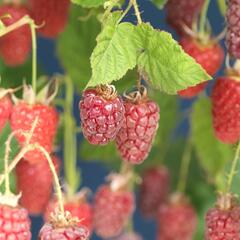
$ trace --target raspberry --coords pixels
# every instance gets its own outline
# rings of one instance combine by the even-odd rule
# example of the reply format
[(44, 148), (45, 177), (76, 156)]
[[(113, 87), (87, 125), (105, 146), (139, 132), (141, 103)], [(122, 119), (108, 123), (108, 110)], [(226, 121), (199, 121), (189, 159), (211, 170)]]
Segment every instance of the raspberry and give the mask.
[(141, 236), (139, 234), (132, 232), (128, 233), (125, 233), (120, 236), (116, 238), (113, 239), (115, 240), (143, 240)]
[[(216, 207), (209, 210), (207, 214), (205, 219), (206, 223), (205, 236), (205, 240), (239, 240), (240, 238), (240, 206), (231, 203), (228, 206), (229, 202), (226, 206), (219, 206), (218, 202)], [(225, 201), (224, 205), (227, 203)]]
[(186, 33), (183, 27), (184, 25), (191, 29), (194, 21), (197, 17), (200, 12), (202, 7), (204, 3), (204, 0), (195, 0), (191, 1), (187, 0), (168, 0), (166, 7), (167, 17), (167, 21), (170, 26), (180, 35), (185, 35)]
[[(29, 162), (22, 159), (18, 164), (16, 168), (16, 174), (17, 186), (18, 192), (21, 192), (21, 197), (20, 202), (23, 207), (27, 209), (30, 214), (35, 215), (42, 214), (44, 211), (48, 203), (51, 196), (52, 191), (53, 179), (51, 171), (47, 160), (42, 161), (34, 164), (29, 163)], [(53, 162), (58, 170), (59, 161), (56, 157), (52, 157)]]
[(3, 128), (4, 128), (6, 123), (10, 117), (12, 110), (12, 103), (10, 99), (6, 94), (5, 96), (3, 96), (0, 100), (0, 132), (1, 132)]
[(240, 18), (240, 1), (238, 0), (229, 0), (228, 3), (228, 8), (226, 16), (227, 24), (226, 43), (227, 48), (229, 53), (232, 57), (239, 58), (240, 58), (240, 28), (239, 24)]
[[(46, 149), (50, 153), (53, 147), (53, 142), (56, 134), (58, 121), (58, 115), (55, 108), (46, 105), (40, 104), (31, 105), (26, 103), (22, 101), (13, 107), (12, 113), (10, 121), (12, 130), (17, 130), (30, 131), (33, 123), (38, 116), (38, 123), (33, 134), (31, 141), (32, 144), (37, 143)], [(40, 162), (45, 160), (45, 156), (41, 152), (37, 150), (33, 150), (25, 154), (24, 158), (32, 163)], [(26, 140), (24, 135), (18, 134), (17, 133), (16, 137), (20, 145), (24, 145)]]
[(35, 21), (37, 25), (43, 25), (42, 27), (38, 28), (39, 33), (43, 36), (49, 38), (54, 38), (58, 36), (64, 29), (67, 23), (70, 4), (70, 0), (50, 0), (52, 1), (46, 0), (29, 0), (30, 2), (30, 7), (32, 12), (32, 16)]
[[(80, 220), (78, 226), (83, 226), (87, 228), (90, 232), (92, 231), (93, 217), (93, 211), (91, 205), (84, 200), (79, 199), (75, 199), (72, 201), (66, 201), (64, 204), (64, 210), (70, 212), (73, 217), (77, 217)], [(44, 218), (47, 223), (50, 219), (50, 214), (56, 209), (57, 205), (57, 203), (55, 199), (53, 199), (53, 200), (49, 202), (48, 206), (44, 215)]]
[(18, 207), (12, 207), (4, 205), (0, 205), (0, 223), (1, 221), (0, 228), (0, 239), (5, 240), (9, 239), (30, 240), (31, 238), (30, 220), (28, 217), (28, 213), (24, 208)]
[[(115, 92), (110, 87), (106, 87), (106, 89), (101, 89), (99, 88), (86, 90), (83, 94), (83, 98), (79, 103), (81, 122), (82, 120), (82, 129), (84, 135), (91, 144), (100, 145), (104, 145), (115, 139), (117, 134), (121, 127), (123, 122), (124, 116), (124, 107), (121, 98), (117, 96)], [(112, 91), (111, 94), (107, 96), (108, 91)]]
[(97, 235), (103, 238), (110, 238), (118, 236), (123, 230), (132, 214), (134, 210), (134, 197), (132, 193), (123, 189), (119, 190), (113, 190), (107, 185), (102, 185), (98, 190), (95, 197), (94, 204), (94, 228)]
[(143, 162), (147, 158), (152, 146), (155, 135), (158, 128), (159, 114), (159, 109), (158, 105), (154, 102), (147, 99), (143, 99), (135, 103), (130, 101), (126, 100), (124, 104), (125, 110), (125, 117), (123, 125), (121, 129), (117, 135), (116, 142), (118, 150), (123, 160), (127, 161), (133, 164), (139, 164)]
[(66, 227), (56, 228), (52, 225), (47, 223), (47, 224), (44, 225), (40, 231), (39, 236), (39, 240), (50, 240), (48, 239), (55, 240), (87, 240), (89, 236), (88, 230), (83, 227), (78, 227), (74, 226)]
[(170, 183), (169, 182), (169, 173), (166, 167), (158, 167), (147, 169), (143, 176), (142, 183), (140, 187), (140, 208), (145, 217), (154, 217), (156, 214), (156, 209), (158, 209), (161, 204), (163, 204), (166, 199), (169, 192)]
[[(0, 53), (6, 65), (13, 66), (19, 65), (23, 64), (26, 60), (31, 50), (31, 34), (29, 26), (25, 25), (15, 30), (0, 38)], [(0, 16), (8, 14), (12, 17), (7, 17), (1, 18), (1, 21), (7, 26), (11, 25), (26, 15), (29, 15), (29, 11), (23, 6), (16, 6), (7, 4), (0, 7)]]
[(179, 195), (178, 197), (173, 196), (169, 203), (161, 206), (159, 210), (159, 217), (158, 215), (159, 224), (158, 239), (165, 240), (176, 240), (176, 235), (178, 240), (192, 240), (197, 226), (197, 217), (195, 211), (191, 205), (184, 199), (179, 199)]
[(240, 83), (238, 79), (233, 77), (225, 76), (227, 77), (221, 77), (217, 79), (212, 92), (212, 105), (213, 125), (215, 132), (217, 138), (221, 141), (225, 143), (229, 143), (231, 144), (237, 142), (240, 138)]
[[(180, 43), (185, 52), (194, 58), (206, 71), (209, 75), (214, 75), (220, 68), (222, 64), (224, 57), (224, 52), (220, 45), (216, 43), (210, 43), (206, 45), (204, 45), (198, 42), (194, 39), (188, 38), (182, 38), (182, 39)], [(191, 87), (181, 91), (179, 91), (179, 95), (183, 97), (190, 98), (191, 98), (195, 96), (199, 93), (206, 87), (207, 83), (208, 82), (204, 82), (197, 85), (193, 87)]]

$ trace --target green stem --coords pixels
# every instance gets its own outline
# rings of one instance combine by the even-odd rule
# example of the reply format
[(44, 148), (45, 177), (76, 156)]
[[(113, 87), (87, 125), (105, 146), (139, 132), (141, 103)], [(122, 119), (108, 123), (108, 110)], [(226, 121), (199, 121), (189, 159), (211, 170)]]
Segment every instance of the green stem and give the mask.
[(232, 186), (233, 179), (236, 174), (236, 172), (238, 161), (240, 157), (240, 141), (239, 144), (238, 144), (234, 159), (232, 165), (230, 173), (228, 177), (227, 185), (227, 189), (226, 189), (228, 193), (231, 189), (231, 184)]
[(224, 17), (225, 16), (227, 9), (227, 5), (225, 0), (216, 0), (218, 1), (218, 5), (221, 13)]
[(55, 185), (56, 192), (58, 200), (59, 208), (61, 216), (65, 216), (64, 204), (63, 195), (61, 188), (60, 182), (55, 167), (51, 158), (48, 152), (42, 146), (38, 145), (36, 145), (35, 149), (37, 149), (43, 153), (47, 160), (51, 171), (52, 173)]
[(189, 138), (186, 142), (185, 149), (183, 153), (180, 170), (179, 180), (177, 189), (179, 190), (177, 191), (184, 193), (186, 188), (187, 179), (188, 175), (189, 167), (191, 159), (192, 145), (191, 138)]
[(37, 45), (36, 28), (33, 20), (31, 20), (30, 25), (31, 32), (32, 38), (32, 87), (35, 94), (37, 93)]
[(200, 28), (200, 34), (203, 35), (204, 35), (205, 31), (205, 28), (207, 20), (207, 14), (210, 2), (210, 0), (205, 0), (205, 2), (202, 9), (200, 19), (200, 25), (199, 30)]
[(73, 114), (74, 87), (72, 81), (69, 77), (65, 77), (66, 90), (65, 103), (63, 120), (64, 122), (64, 162), (65, 176), (67, 184), (69, 188), (68, 193), (70, 196), (74, 194), (77, 190), (80, 184), (80, 175), (76, 168), (77, 163), (77, 152), (76, 129), (76, 123)]
[(142, 24), (143, 21), (142, 20), (141, 16), (137, 2), (137, 0), (129, 0), (132, 1), (132, 4), (134, 8), (135, 14), (137, 18), (138, 24)]

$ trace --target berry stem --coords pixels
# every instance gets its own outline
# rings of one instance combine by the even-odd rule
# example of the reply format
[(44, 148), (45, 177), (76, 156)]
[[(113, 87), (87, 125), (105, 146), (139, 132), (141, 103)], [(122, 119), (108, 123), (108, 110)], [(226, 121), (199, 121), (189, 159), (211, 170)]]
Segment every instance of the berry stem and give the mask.
[(34, 149), (36, 149), (42, 152), (46, 158), (47, 160), (51, 171), (54, 179), (56, 192), (58, 200), (59, 208), (60, 213), (63, 218), (65, 216), (64, 203), (63, 198), (63, 194), (61, 188), (60, 182), (53, 162), (49, 154), (45, 149), (45, 148), (39, 145), (40, 144), (36, 144), (32, 146), (34, 146)]
[(27, 16), (25, 16), (19, 20), (11, 25), (5, 27), (0, 29), (0, 37), (1, 37), (21, 27), (27, 24), (29, 24), (31, 19)]
[(32, 40), (32, 87), (35, 94), (36, 94), (37, 90), (37, 42), (36, 31), (36, 27), (34, 22), (35, 21), (31, 19), (30, 21), (30, 25)]
[(233, 179), (236, 174), (237, 171), (236, 171), (239, 158), (240, 158), (240, 141), (239, 143), (236, 150), (233, 162), (231, 168), (228, 178), (226, 191), (227, 193), (230, 192), (231, 187), (232, 185)]
[(33, 135), (33, 133), (37, 125), (38, 120), (38, 116), (34, 121), (30, 131), (27, 135), (27, 133), (20, 130), (15, 131), (10, 134), (5, 144), (6, 144), (4, 160), (4, 166), (5, 184), (5, 194), (8, 195), (11, 193), (10, 188), (9, 174), (8, 171), (9, 157), (11, 150), (11, 143), (16, 134), (21, 134), (27, 136), (26, 142), (25, 145), (27, 146), (30, 142)]
[(137, 2), (137, 0), (131, 0), (132, 4), (134, 8), (135, 14), (137, 18), (138, 24), (142, 24), (143, 23), (139, 9)]
[(178, 191), (183, 193), (185, 192), (187, 180), (189, 167), (191, 159), (192, 147), (192, 142), (190, 136), (186, 142), (185, 147), (182, 158), (180, 170), (179, 180), (177, 190), (178, 188)]
[(202, 9), (200, 17), (200, 24), (199, 28), (201, 36), (204, 36), (205, 32), (205, 28), (207, 20), (207, 14), (210, 2), (210, 0), (205, 0), (205, 2)]
[(68, 192), (69, 196), (70, 197), (75, 194), (80, 184), (80, 175), (76, 167), (77, 157), (77, 151), (76, 128), (76, 124), (75, 119), (73, 115), (74, 87), (71, 78), (67, 77), (65, 79), (66, 90), (63, 119), (64, 123), (64, 162), (65, 176), (68, 188)]
[(217, 0), (220, 11), (223, 16), (225, 16), (227, 9), (227, 5), (225, 0)]

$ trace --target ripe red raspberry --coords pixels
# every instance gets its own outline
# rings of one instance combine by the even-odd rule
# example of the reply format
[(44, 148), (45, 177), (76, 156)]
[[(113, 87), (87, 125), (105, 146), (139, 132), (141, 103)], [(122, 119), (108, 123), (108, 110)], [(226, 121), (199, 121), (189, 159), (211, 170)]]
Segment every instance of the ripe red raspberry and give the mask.
[(82, 121), (82, 129), (84, 135), (91, 144), (104, 145), (115, 139), (116, 135), (119, 131), (122, 125), (124, 117), (124, 107), (121, 98), (116, 95), (111, 86), (104, 88), (88, 89), (83, 93), (83, 97), (79, 104), (81, 121)]
[[(42, 104), (28, 104), (22, 101), (13, 107), (12, 113), (10, 121), (12, 130), (17, 130), (30, 131), (33, 123), (38, 116), (38, 123), (36, 127), (31, 140), (30, 143), (37, 143), (46, 149), (50, 153), (51, 153), (53, 146), (54, 139), (56, 134), (58, 122), (58, 115), (55, 108)], [(32, 163), (40, 162), (45, 160), (45, 156), (38, 150), (34, 150), (25, 154), (24, 158)], [(17, 133), (16, 137), (20, 145), (24, 145), (26, 140), (25, 136)]]
[(176, 235), (178, 240), (192, 240), (197, 226), (197, 217), (195, 211), (191, 205), (186, 200), (181, 197), (177, 196), (173, 196), (169, 203), (161, 206), (159, 210), (158, 220), (159, 224), (158, 239), (165, 240), (176, 240)]
[(229, 76), (221, 77), (217, 79), (212, 92), (212, 104), (213, 126), (215, 131), (216, 137), (220, 140), (225, 143), (229, 143), (231, 144), (237, 142), (240, 138), (240, 83), (239, 79)]
[(24, 208), (18, 207), (12, 207), (4, 205), (0, 205), (0, 223), (1, 221), (0, 228), (0, 239), (5, 240), (9, 239), (30, 240), (31, 238), (31, 227), (30, 220), (28, 217), (28, 213)]
[[(228, 199), (224, 199), (225, 203), (221, 202), (220, 205), (217, 203), (216, 207), (209, 210), (207, 214), (205, 219), (206, 223), (205, 236), (205, 240), (239, 240), (240, 238), (240, 206), (235, 203), (234, 204), (230, 202), (229, 203), (225, 202), (231, 200), (231, 196), (227, 196)], [(218, 198), (218, 202), (220, 201), (222, 200)]]
[[(93, 218), (93, 212), (92, 208), (90, 204), (86, 202), (86, 200), (75, 198), (77, 199), (75, 199), (71, 201), (65, 201), (64, 206), (65, 211), (66, 211), (70, 212), (73, 217), (77, 217), (80, 220), (78, 225), (79, 227), (82, 226), (86, 227), (89, 231), (90, 233), (92, 232)], [(50, 201), (46, 209), (44, 216), (45, 221), (48, 222), (50, 219), (51, 213), (54, 212), (57, 206), (57, 202), (54, 198), (52, 201)]]
[(125, 115), (124, 122), (121, 129), (117, 135), (116, 142), (118, 150), (123, 160), (127, 161), (133, 164), (139, 164), (143, 162), (147, 158), (152, 146), (155, 135), (158, 128), (159, 114), (159, 108), (157, 104), (143, 96), (140, 101), (134, 102), (127, 100), (124, 103), (125, 111)]
[(191, 1), (187, 0), (168, 0), (166, 7), (167, 17), (167, 21), (170, 26), (179, 34), (182, 35), (186, 34), (183, 27), (184, 25), (191, 29), (193, 24), (201, 10), (202, 7), (204, 3), (204, 0), (195, 0)]
[[(195, 59), (206, 71), (211, 76), (216, 74), (216, 73), (220, 68), (224, 59), (224, 52), (220, 45), (216, 43), (210, 43), (206, 45), (204, 45), (198, 42), (194, 39), (188, 38), (181, 38), (183, 39), (179, 42), (186, 53), (187, 53)], [(190, 98), (191, 98), (195, 96), (199, 93), (206, 87), (207, 83), (208, 82), (204, 82), (197, 85), (193, 87), (191, 87), (181, 91), (179, 91), (179, 95), (183, 97)]]
[(39, 240), (50, 240), (48, 239), (55, 240), (87, 240), (89, 236), (88, 230), (83, 227), (71, 226), (67, 227), (55, 228), (52, 224), (48, 224), (48, 223), (44, 225), (40, 231), (39, 236)]
[(3, 96), (0, 100), (0, 132), (1, 132), (3, 128), (4, 128), (6, 123), (10, 117), (12, 110), (12, 103), (8, 95)]
[(29, 0), (33, 18), (38, 25), (43, 25), (42, 27), (38, 28), (39, 33), (43, 35), (42, 36), (50, 38), (54, 38), (58, 36), (64, 29), (67, 23), (70, 4), (70, 0), (50, 0), (52, 1), (46, 0)]
[[(25, 25), (15, 30), (0, 38), (0, 54), (6, 64), (10, 66), (14, 66), (23, 64), (26, 60), (31, 50), (31, 34), (29, 26)], [(11, 25), (26, 15), (29, 15), (29, 11), (23, 6), (6, 5), (2, 5), (0, 8), (0, 17), (9, 13), (10, 17), (1, 18), (1, 21), (7, 26)]]
[(227, 24), (226, 43), (227, 48), (230, 55), (235, 58), (240, 58), (240, 28), (239, 24), (240, 18), (240, 1), (238, 0), (229, 0), (228, 3), (228, 8), (226, 16)]
[(103, 185), (98, 190), (95, 196), (94, 205), (94, 228), (97, 235), (103, 238), (110, 238), (118, 236), (122, 232), (133, 212), (135, 206), (134, 201), (134, 197), (132, 193), (126, 190), (122, 189), (117, 190), (113, 190), (111, 186)]
[[(20, 204), (28, 210), (29, 214), (34, 215), (42, 214), (44, 211), (48, 203), (51, 196), (53, 184), (53, 179), (51, 171), (47, 160), (46, 159), (40, 162), (33, 164), (29, 163), (29, 161), (22, 159), (16, 167), (16, 177), (17, 189), (20, 194), (21, 192)], [(55, 155), (52, 159), (55, 166), (57, 171), (59, 167), (59, 160)]]
[(145, 217), (154, 217), (156, 214), (156, 209), (158, 209), (160, 205), (164, 203), (166, 199), (169, 192), (170, 185), (169, 180), (170, 182), (168, 169), (164, 167), (156, 167), (146, 170), (146, 171), (143, 176), (142, 183), (140, 187), (140, 208)]

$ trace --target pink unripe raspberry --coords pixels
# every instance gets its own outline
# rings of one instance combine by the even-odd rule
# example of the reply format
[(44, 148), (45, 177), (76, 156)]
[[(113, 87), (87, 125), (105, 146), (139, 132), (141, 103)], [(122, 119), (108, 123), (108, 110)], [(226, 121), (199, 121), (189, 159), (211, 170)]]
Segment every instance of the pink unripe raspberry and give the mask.
[(86, 90), (83, 94), (82, 99), (79, 104), (81, 121), (82, 121), (82, 130), (85, 137), (91, 144), (98, 145), (106, 145), (111, 141), (115, 140), (116, 136), (120, 129), (123, 123), (125, 110), (123, 104), (122, 99), (118, 96), (112, 86), (102, 86), (94, 89), (90, 89)]

